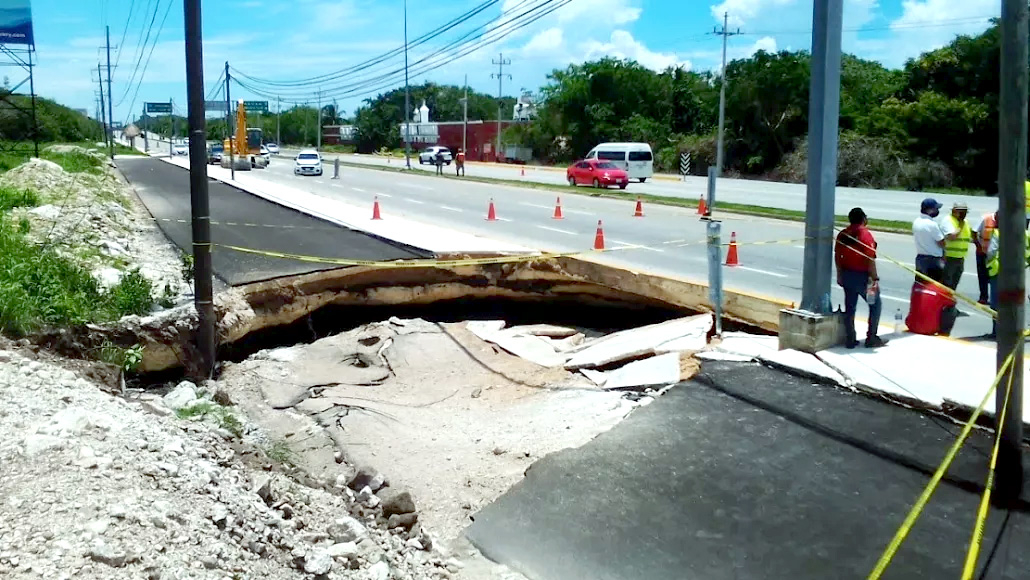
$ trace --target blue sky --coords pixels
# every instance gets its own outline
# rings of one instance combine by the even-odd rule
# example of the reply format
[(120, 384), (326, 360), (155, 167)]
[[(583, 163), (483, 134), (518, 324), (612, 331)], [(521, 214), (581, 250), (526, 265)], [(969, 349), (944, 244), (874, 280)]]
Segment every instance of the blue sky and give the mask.
[[(731, 29), (744, 33), (729, 39), (729, 58), (745, 57), (759, 49), (810, 49), (812, 0), (571, 0), (567, 5), (500, 40), (431, 71), (410, 77), (412, 82), (462, 83), (465, 76), (474, 89), (495, 93), (498, 82), (490, 77), (499, 52), (512, 61), (504, 93), (539, 89), (551, 69), (607, 55), (632, 58), (655, 70), (678, 64), (700, 71), (717, 66), (722, 52), (719, 37), (709, 34), (728, 12)], [(185, 82), (182, 0), (32, 0), (38, 65), (36, 80), (37, 93), (77, 108), (95, 109), (96, 69), (108, 24), (118, 64), (113, 76), (116, 121), (137, 114), (144, 101), (173, 101), (184, 112)], [(403, 45), (402, 0), (208, 0), (204, 2), (205, 72), (207, 91), (217, 81), (226, 60), (242, 72), (264, 79), (297, 80), (344, 69)], [(845, 0), (844, 50), (897, 68), (909, 57), (945, 44), (957, 34), (978, 34), (999, 11), (998, 0)], [(403, 86), (403, 79), (387, 78), (377, 84), (358, 82), (402, 66), (402, 56), (365, 69), (326, 87), (344, 111), (351, 113), (370, 90), (386, 86)], [(408, 24), (409, 41), (428, 32), (483, 1), (458, 0), (442, 3), (409, 1)], [(507, 10), (510, 15), (544, 0), (498, 0), (475, 19), (408, 53), (413, 62), (477, 26), (497, 27), (490, 23)], [(283, 89), (287, 99), (316, 101), (316, 87)], [(146, 52), (139, 50), (152, 18), (154, 22)], [(232, 97), (260, 98), (234, 86)], [(332, 85), (349, 84), (358, 86), (348, 94)], [(12, 85), (21, 79), (10, 69)], [(152, 44), (153, 53), (143, 73)]]

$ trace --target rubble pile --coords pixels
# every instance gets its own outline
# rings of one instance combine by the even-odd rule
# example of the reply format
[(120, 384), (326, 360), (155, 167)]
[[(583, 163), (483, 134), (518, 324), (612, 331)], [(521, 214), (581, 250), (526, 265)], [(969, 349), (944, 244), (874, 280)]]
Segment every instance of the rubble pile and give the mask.
[(248, 460), (247, 441), (261, 438), (256, 426), (243, 424), (243, 442), (224, 429), (184, 418), (182, 410), (226, 400), (185, 382), (163, 397), (154, 394), (134, 402), (102, 393), (94, 385), (60, 366), (32, 358), (32, 353), (0, 350), (0, 522), (0, 576), (7, 578), (158, 579), (354, 578), (367, 580), (450, 578), (462, 565), (438, 551), (431, 538), (416, 525), (415, 507), (408, 493), (386, 487), (382, 477), (350, 482), (355, 485), (333, 492), (306, 486), (257, 462)]
[[(181, 259), (129, 187), (105, 164), (102, 173), (67, 172), (58, 164), (45, 159), (34, 158), (0, 176), (0, 186), (34, 191), (40, 196), (40, 205), (33, 208), (14, 208), (10, 213), (15, 222), (25, 218), (30, 224), (29, 238), (36, 243), (46, 243), (60, 254), (88, 268), (104, 287), (115, 286), (125, 273), (137, 267), (153, 284), (159, 296), (167, 286), (172, 303), (180, 303), (187, 300), (190, 289), (181, 276)], [(77, 146), (55, 146), (47, 150), (63, 153), (76, 151), (92, 155), (97, 153)]]

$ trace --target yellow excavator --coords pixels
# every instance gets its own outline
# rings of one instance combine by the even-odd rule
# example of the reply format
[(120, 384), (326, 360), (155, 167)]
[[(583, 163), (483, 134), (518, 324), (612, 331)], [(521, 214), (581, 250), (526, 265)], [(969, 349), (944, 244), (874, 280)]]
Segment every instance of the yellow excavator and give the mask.
[[(221, 166), (228, 169), (232, 163), (235, 170), (249, 170), (253, 168), (266, 168), (269, 160), (261, 154), (261, 148), (263, 136), (262, 128), (248, 128), (244, 100), (239, 100), (237, 105), (236, 118), (236, 134), (223, 140), (223, 154), (221, 160)], [(237, 139), (242, 135), (246, 137), (243, 139)]]

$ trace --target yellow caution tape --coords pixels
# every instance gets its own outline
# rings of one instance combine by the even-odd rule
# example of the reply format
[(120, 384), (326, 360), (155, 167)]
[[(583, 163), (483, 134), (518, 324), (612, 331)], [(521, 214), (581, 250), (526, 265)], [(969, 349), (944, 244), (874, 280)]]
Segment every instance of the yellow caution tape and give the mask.
[(961, 447), (968, 437), (991, 396), (994, 392), (1008, 368), (1013, 364), (1014, 349), (1006, 358), (981, 402), (964, 426), (958, 437), (946, 454), (944, 458), (881, 556), (867, 580), (878, 580), (883, 574), (924, 509)]
[(261, 250), (225, 244), (211, 244), (215, 246), (239, 252), (270, 257), (343, 266), (362, 266), (386, 269), (418, 268), (429, 267), (450, 267), (516, 263), (546, 260), (583, 254), (588, 252), (564, 253), (546, 253), (498, 256), (482, 258), (471, 258), (447, 260), (427, 259), (384, 261), (363, 260), (321, 257), (290, 253)]
[[(973, 530), (969, 548), (962, 575), (962, 580), (971, 580), (975, 573), (984, 534), (984, 530), (989, 512), (990, 501), (1002, 434), (1002, 426), (1004, 425), (1010, 400), (1014, 373), (1009, 373), (1005, 399), (996, 423), (997, 425), (992, 453), (990, 458), (988, 472), (985, 484), (985, 490), (982, 496)], [(1024, 331), (1020, 340), (1024, 340), (1029, 332)]]

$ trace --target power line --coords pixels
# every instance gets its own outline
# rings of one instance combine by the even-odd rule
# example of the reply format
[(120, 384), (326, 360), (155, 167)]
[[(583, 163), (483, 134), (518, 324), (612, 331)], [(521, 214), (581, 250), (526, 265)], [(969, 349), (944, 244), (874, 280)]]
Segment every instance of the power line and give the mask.
[(153, 43), (144, 65), (137, 84), (134, 95), (129, 107), (130, 112), (135, 105), (136, 100), (150, 61), (159, 39), (161, 31), (162, 31), (173, 3), (169, 2), (164, 14)]
[[(493, 43), (529, 25), (568, 4), (572, 0), (546, 0), (492, 28), (486, 28), (496, 20), (476, 28), (457, 39), (418, 60), (412, 65), (416, 70), (410, 74), (416, 75), (426, 73), (453, 62), (483, 47)], [(391, 86), (397, 81), (390, 79), (402, 73), (406, 70), (402, 67), (374, 77), (358, 80), (349, 84), (339, 85), (326, 89), (326, 94), (339, 98), (357, 96), (374, 93)], [(249, 83), (233, 78), (241, 87), (257, 95), (274, 98), (283, 94), (272, 89), (257, 87)], [(304, 102), (310, 93), (292, 90), (283, 101), (298, 104)]]
[(128, 16), (127, 16), (121, 37), (121, 39), (118, 44), (118, 49), (115, 60), (115, 69), (118, 66), (129, 26), (132, 18), (134, 9), (136, 4), (135, 0), (131, 0), (130, 3)]
[[(160, 7), (161, 0), (157, 0), (154, 6), (154, 11), (147, 29), (146, 34), (140, 49), (132, 75), (126, 86), (125, 91), (119, 99), (119, 107), (125, 99), (131, 89), (141, 65), (144, 53), (146, 52), (146, 46), (149, 42), (151, 33)], [(169, 0), (169, 9), (171, 5), (171, 0)]]

